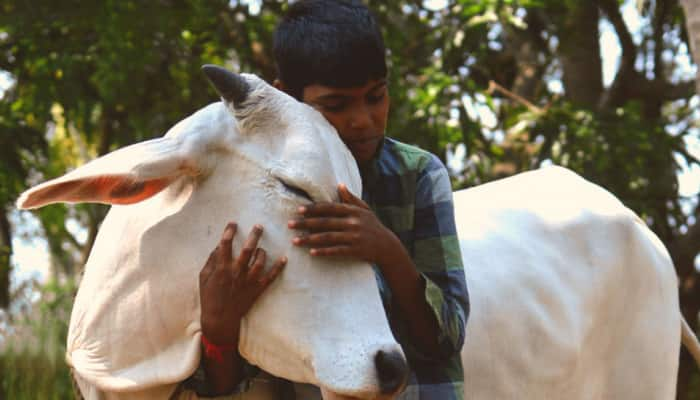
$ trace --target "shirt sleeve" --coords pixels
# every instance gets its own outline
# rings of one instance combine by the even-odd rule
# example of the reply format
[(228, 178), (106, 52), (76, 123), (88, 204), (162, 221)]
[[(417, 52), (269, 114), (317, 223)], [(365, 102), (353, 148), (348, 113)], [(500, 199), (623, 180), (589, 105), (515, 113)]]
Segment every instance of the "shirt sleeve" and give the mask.
[(425, 298), (434, 314), (439, 326), (439, 335), (438, 339), (440, 354), (428, 355), (418, 349), (410, 349), (419, 357), (427, 360), (448, 358), (459, 352), (464, 342), (465, 328), (469, 311), (469, 300), (460, 248), (456, 230), (451, 183), (446, 169), (440, 160), (432, 154), (430, 160), (418, 176), (415, 204), (414, 237), (412, 257), (418, 271), (425, 281)]

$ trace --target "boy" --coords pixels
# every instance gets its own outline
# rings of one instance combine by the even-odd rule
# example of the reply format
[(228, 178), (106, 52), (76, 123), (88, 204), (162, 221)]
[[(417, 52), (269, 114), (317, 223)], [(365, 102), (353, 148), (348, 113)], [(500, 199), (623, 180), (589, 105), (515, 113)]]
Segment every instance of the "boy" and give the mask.
[[(307, 232), (294, 238), (294, 245), (307, 247), (312, 255), (322, 257), (333, 256), (356, 257), (374, 265), (382, 300), (395, 337), (402, 346), (411, 369), (408, 386), (399, 399), (463, 399), (463, 375), (460, 356), (468, 310), (468, 296), (455, 228), (450, 184), (446, 169), (434, 155), (384, 136), (389, 106), (385, 50), (380, 30), (369, 10), (359, 1), (321, 0), (301, 0), (292, 5), (275, 32), (274, 52), (279, 74), (275, 86), (318, 110), (336, 129), (358, 163), (363, 183), (362, 199), (354, 197), (342, 184), (339, 188), (340, 203), (317, 203), (303, 208), (289, 221), (288, 228)], [(217, 286), (200, 279), (203, 337), (215, 344), (227, 343), (231, 353), (223, 362), (212, 362), (205, 354), (203, 362), (207, 377), (207, 388), (198, 392), (232, 393), (240, 382), (248, 383), (245, 363), (236, 352), (239, 321), (281, 268), (281, 264), (264, 277), (246, 281), (263, 281), (262, 285), (246, 286), (235, 303), (225, 303)], [(218, 262), (232, 262), (231, 254), (221, 256), (221, 249), (229, 247), (236, 228), (230, 225), (225, 231), (221, 246), (213, 252), (204, 270)], [(255, 227), (236, 262), (248, 264), (263, 227)], [(321, 394), (297, 384), (294, 391), (305, 399)], [(221, 307), (230, 309), (222, 321)], [(261, 258), (252, 257), (255, 265)]]

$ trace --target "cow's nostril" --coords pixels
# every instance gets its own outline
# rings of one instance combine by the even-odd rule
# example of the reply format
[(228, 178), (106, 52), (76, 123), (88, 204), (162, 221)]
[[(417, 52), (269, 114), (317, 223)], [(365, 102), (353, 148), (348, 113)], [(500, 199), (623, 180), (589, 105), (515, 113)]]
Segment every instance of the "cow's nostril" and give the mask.
[(397, 351), (386, 352), (379, 350), (375, 356), (375, 365), (377, 370), (381, 392), (384, 394), (393, 394), (399, 391), (405, 385), (408, 375), (408, 366), (402, 354)]

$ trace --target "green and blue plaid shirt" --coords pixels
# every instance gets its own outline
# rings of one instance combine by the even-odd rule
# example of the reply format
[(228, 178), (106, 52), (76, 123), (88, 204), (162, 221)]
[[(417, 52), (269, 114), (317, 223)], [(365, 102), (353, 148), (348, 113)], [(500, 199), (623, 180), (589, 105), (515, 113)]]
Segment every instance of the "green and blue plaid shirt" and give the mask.
[(395, 233), (408, 251), (425, 283), (425, 297), (439, 324), (440, 354), (428, 354), (413, 345), (406, 323), (406, 316), (400, 314), (392, 304), (390, 290), (377, 268), (375, 270), (385, 309), (394, 335), (403, 348), (412, 371), (407, 390), (398, 399), (433, 399), (450, 400), (463, 398), (463, 373), (460, 355), (469, 309), (468, 296), (460, 249), (455, 226), (451, 184), (446, 168), (435, 155), (420, 149), (386, 137), (377, 157), (367, 166), (361, 169), (363, 185), (363, 198), (385, 226)]
[[(375, 158), (361, 170), (363, 185), (363, 198), (384, 225), (397, 235), (409, 253), (425, 282), (425, 297), (439, 324), (440, 354), (429, 354), (414, 346), (407, 327), (406, 316), (399, 313), (392, 304), (391, 290), (376, 266), (375, 271), (382, 300), (394, 335), (403, 348), (411, 370), (408, 386), (398, 400), (463, 400), (463, 372), (460, 355), (469, 309), (468, 295), (454, 218), (451, 186), (446, 168), (434, 154), (389, 138), (385, 138)], [(320, 399), (320, 390), (307, 385), (289, 383), (279, 398)], [(201, 367), (187, 383), (189, 388), (201, 394), (207, 393), (206, 381)], [(252, 380), (245, 380), (236, 392), (245, 391), (251, 384)], [(264, 379), (282, 381), (270, 376)]]

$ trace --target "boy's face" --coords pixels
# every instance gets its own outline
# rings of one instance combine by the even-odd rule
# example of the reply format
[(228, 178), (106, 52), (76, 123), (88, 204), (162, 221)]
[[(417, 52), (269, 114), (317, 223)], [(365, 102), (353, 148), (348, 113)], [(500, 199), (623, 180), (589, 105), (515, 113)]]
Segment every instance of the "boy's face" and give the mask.
[(389, 99), (386, 79), (369, 80), (364, 86), (349, 88), (338, 88), (314, 84), (306, 86), (303, 91), (302, 100), (316, 109), (335, 127), (341, 138), (348, 147), (359, 165), (364, 164), (372, 159), (376, 152), (384, 135), (386, 126), (389, 106)]

